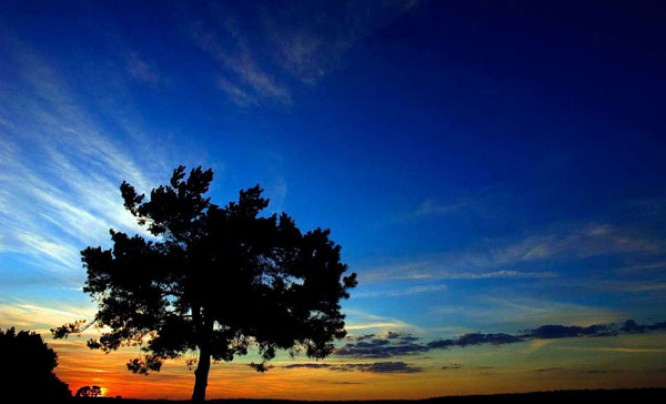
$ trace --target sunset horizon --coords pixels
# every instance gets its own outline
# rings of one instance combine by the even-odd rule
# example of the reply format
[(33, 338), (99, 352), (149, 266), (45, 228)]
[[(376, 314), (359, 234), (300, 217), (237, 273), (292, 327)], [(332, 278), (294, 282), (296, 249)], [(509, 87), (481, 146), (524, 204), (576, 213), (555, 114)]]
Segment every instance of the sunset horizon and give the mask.
[(82, 386), (100, 386), (102, 396), (143, 399), (417, 400), (434, 397), (574, 390), (666, 388), (666, 126), (665, 121), (666, 7), (655, 1), (619, 2), (591, 1), (515, 2), (407, 0), (357, 1), (24, 1), (0, 0), (0, 329), (37, 332), (58, 356), (53, 372), (75, 395)]

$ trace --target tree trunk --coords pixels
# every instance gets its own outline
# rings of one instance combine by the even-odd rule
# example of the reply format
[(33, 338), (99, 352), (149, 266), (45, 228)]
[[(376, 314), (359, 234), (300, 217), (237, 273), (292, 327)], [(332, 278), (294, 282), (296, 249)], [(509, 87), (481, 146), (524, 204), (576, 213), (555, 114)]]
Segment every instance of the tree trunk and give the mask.
[(192, 401), (197, 402), (204, 402), (206, 392), (211, 360), (211, 356), (208, 347), (201, 347), (197, 369), (195, 371), (195, 382), (192, 397)]
[(211, 361), (210, 342), (210, 331), (212, 331), (212, 323), (207, 325), (203, 315), (201, 305), (195, 304), (192, 308), (193, 319), (195, 326), (195, 330), (198, 336), (199, 358), (197, 369), (195, 371), (195, 382), (192, 397), (192, 402), (201, 402), (205, 401), (205, 397)]

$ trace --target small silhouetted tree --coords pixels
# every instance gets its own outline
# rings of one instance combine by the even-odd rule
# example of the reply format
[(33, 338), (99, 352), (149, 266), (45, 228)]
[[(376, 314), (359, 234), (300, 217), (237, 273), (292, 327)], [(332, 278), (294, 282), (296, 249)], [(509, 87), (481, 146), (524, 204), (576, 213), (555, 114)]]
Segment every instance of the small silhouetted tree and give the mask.
[[(98, 300), (99, 308), (95, 321), (110, 328), (97, 340), (90, 340), (87, 346), (108, 352), (122, 346), (143, 344), (145, 355), (131, 360), (127, 365), (132, 372), (142, 374), (159, 370), (165, 359), (178, 357), (188, 352), (199, 351), (192, 400), (204, 401), (211, 359), (231, 361), (235, 355), (245, 355), (251, 345), (257, 346), (262, 358), (261, 363), (252, 365), (259, 371), (268, 370), (264, 363), (273, 358), (277, 349), (288, 349), (292, 355), (303, 350), (309, 357), (324, 358), (333, 351), (333, 339), (345, 337), (344, 316), (341, 312), (340, 300), (349, 297), (348, 290), (356, 285), (356, 275), (342, 276), (348, 267), (340, 261), (340, 246), (329, 239), (329, 230), (316, 229), (303, 234), (288, 215), (259, 216), (269, 203), (258, 186), (241, 191), (238, 201), (222, 207), (212, 203), (205, 195), (213, 178), (212, 170), (192, 169), (187, 179), (182, 165), (174, 171), (169, 184), (153, 189), (148, 200), (125, 181), (120, 187), (125, 207), (154, 238), (148, 239), (111, 230), (113, 249), (90, 247), (81, 252), (88, 277), (84, 290)], [(56, 338), (79, 331), (83, 321), (53, 329)]]
[(72, 397), (67, 384), (58, 379), (53, 370), (57, 365), (57, 355), (42, 339), (41, 335), (27, 331), (16, 332), (15, 328), (10, 328), (4, 332), (0, 331), (0, 356), (5, 364), (2, 372), (2, 385), (7, 387), (2, 393), (3, 398), (11, 397), (16, 398), (28, 396), (37, 399), (45, 399), (56, 401)]
[(89, 397), (97, 397), (102, 395), (102, 391), (100, 386), (93, 385), (95, 386), (83, 386), (78, 389), (76, 394), (75, 395), (75, 396), (80, 398)]

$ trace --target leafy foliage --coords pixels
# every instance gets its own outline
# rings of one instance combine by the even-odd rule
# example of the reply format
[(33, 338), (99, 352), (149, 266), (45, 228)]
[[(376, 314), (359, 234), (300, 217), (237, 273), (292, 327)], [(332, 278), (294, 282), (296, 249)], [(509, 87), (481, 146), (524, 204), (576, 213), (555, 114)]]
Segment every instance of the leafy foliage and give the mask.
[(16, 332), (15, 328), (10, 328), (4, 332), (0, 331), (0, 351), (3, 358), (10, 366), (11, 372), (3, 372), (2, 383), (12, 389), (5, 392), (5, 396), (14, 394), (23, 395), (28, 390), (32, 398), (62, 399), (71, 397), (68, 385), (59, 380), (52, 371), (57, 365), (57, 354), (44, 343), (41, 336), (33, 332), (25, 331)]
[[(312, 358), (322, 358), (333, 352), (332, 340), (345, 337), (344, 320), (339, 301), (349, 297), (348, 290), (356, 285), (356, 274), (342, 277), (348, 266), (340, 262), (340, 246), (329, 239), (330, 231), (318, 228), (303, 234), (288, 215), (259, 216), (269, 203), (259, 186), (240, 191), (239, 200), (222, 207), (214, 204), (205, 196), (213, 177), (212, 170), (192, 169), (187, 179), (183, 165), (174, 171), (169, 184), (153, 189), (148, 200), (125, 181), (120, 187), (125, 206), (153, 237), (132, 236), (111, 230), (113, 249), (90, 247), (81, 252), (88, 276), (84, 291), (91, 294), (100, 304), (96, 320), (110, 329), (97, 340), (90, 340), (88, 345), (108, 352), (122, 347), (142, 344), (149, 355), (130, 361), (127, 368), (142, 375), (160, 369), (163, 360), (196, 350), (200, 352), (199, 369), (211, 358), (230, 362), (236, 355), (245, 355), (251, 345), (257, 346), (264, 360), (254, 367), (261, 372), (269, 368), (262, 363), (273, 358), (277, 349), (288, 349), (292, 355), (302, 351)], [(78, 331), (79, 324), (70, 324), (53, 331), (57, 337)]]

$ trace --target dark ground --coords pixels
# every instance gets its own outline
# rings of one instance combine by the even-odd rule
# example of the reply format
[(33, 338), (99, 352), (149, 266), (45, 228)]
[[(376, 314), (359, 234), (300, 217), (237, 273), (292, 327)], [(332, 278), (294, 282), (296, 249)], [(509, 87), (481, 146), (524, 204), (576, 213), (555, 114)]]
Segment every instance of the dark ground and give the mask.
[[(439, 404), (470, 404), (481, 403), (485, 404), (522, 403), (556, 403), (560, 404), (589, 403), (607, 403), (618, 399), (620, 403), (639, 403), (666, 402), (666, 388), (647, 388), (645, 389), (596, 390), (573, 390), (531, 393), (473, 396), (462, 396), (440, 397), (421, 400), (367, 401), (310, 401), (233, 399), (211, 400), (206, 403), (223, 404), (297, 404), (301, 403), (314, 404)], [(74, 403), (97, 401), (110, 402), (117, 402), (125, 404), (153, 404), (166, 403), (170, 404), (191, 403), (188, 401), (150, 400), (116, 399), (106, 398), (73, 399), (67, 402)]]

